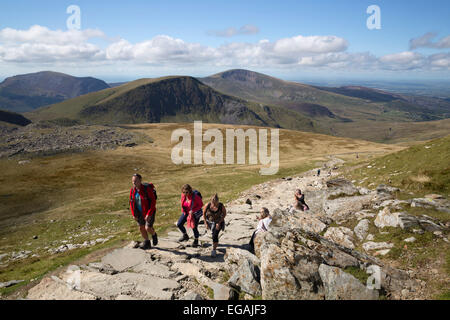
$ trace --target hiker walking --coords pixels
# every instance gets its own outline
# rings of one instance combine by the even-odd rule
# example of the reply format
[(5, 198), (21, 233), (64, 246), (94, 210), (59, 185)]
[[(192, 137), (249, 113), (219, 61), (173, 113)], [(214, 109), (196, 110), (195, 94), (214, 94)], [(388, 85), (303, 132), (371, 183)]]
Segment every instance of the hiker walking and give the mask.
[(199, 233), (197, 228), (200, 219), (203, 213), (202, 211), (203, 203), (201, 194), (198, 190), (193, 190), (189, 184), (185, 184), (182, 188), (181, 200), (181, 204), (182, 212), (180, 217), (177, 223), (177, 226), (183, 234), (179, 240), (180, 242), (190, 240), (184, 225), (187, 221), (188, 227), (192, 228), (194, 235), (194, 240), (192, 246), (197, 248), (198, 244)]
[(140, 231), (144, 241), (140, 246), (140, 248), (146, 250), (151, 248), (150, 239), (149, 241), (148, 233), (152, 234), (153, 245), (157, 245), (158, 241), (157, 235), (153, 227), (156, 213), (156, 201), (157, 197), (155, 188), (152, 183), (146, 184), (142, 184), (142, 176), (139, 174), (134, 174), (132, 177), (133, 188), (131, 188), (129, 202), (132, 215), (139, 226)]
[(260, 215), (256, 217), (258, 221), (259, 220), (256, 230), (253, 232), (249, 245), (252, 253), (254, 253), (254, 240), (257, 234), (261, 232), (265, 232), (268, 231), (269, 226), (272, 220), (272, 218), (270, 214), (268, 209), (264, 207), (262, 207), (260, 211)]
[(224, 220), (226, 215), (226, 211), (225, 207), (219, 200), (217, 193), (211, 197), (210, 201), (203, 209), (203, 216), (207, 229), (211, 230), (212, 234), (213, 245), (213, 249), (211, 253), (211, 257), (216, 257), (216, 250), (218, 245), (219, 239), (218, 237), (221, 230), (223, 231), (225, 227), (225, 222)]
[(294, 205), (295, 209), (303, 211), (305, 211), (309, 210), (309, 206), (305, 203), (305, 199), (304, 201), (305, 196), (306, 195), (302, 194), (301, 189), (297, 189), (294, 196), (295, 197), (295, 201)]

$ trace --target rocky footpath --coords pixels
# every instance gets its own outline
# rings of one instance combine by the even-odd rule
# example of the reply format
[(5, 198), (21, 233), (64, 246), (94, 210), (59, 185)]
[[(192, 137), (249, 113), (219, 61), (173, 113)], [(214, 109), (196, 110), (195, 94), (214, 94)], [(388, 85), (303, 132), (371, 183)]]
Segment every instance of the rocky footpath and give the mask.
[[(324, 176), (316, 176), (316, 169), (296, 177), (288, 177), (257, 185), (242, 193), (238, 199), (226, 204), (228, 212), (225, 231), (221, 234), (217, 257), (211, 257), (211, 235), (200, 225), (201, 236), (199, 248), (191, 247), (191, 241), (181, 243), (177, 241), (180, 235), (179, 231), (172, 231), (150, 250), (135, 249), (135, 243), (131, 243), (126, 247), (114, 250), (97, 262), (86, 265), (71, 266), (60, 275), (45, 278), (28, 292), (28, 299), (183, 299), (188, 300), (211, 299), (221, 300), (234, 299), (306, 299), (311, 300), (362, 299), (366, 300), (387, 299), (412, 299), (421, 298), (421, 292), (426, 284), (407, 270), (400, 270), (377, 258), (386, 254), (394, 247), (393, 243), (374, 241), (373, 228), (381, 232), (385, 226), (415, 230), (419, 233), (432, 232), (435, 236), (448, 241), (448, 225), (428, 216), (413, 216), (401, 211), (406, 206), (426, 205), (443, 210), (450, 208), (449, 201), (438, 196), (404, 201), (394, 199), (397, 189), (383, 185), (374, 190), (355, 187), (351, 182), (336, 177), (340, 160), (334, 159), (326, 166), (333, 169)], [(256, 215), (262, 206), (267, 207), (274, 218), (268, 231), (259, 233), (255, 240), (255, 254), (249, 253), (248, 242), (257, 224)], [(296, 211), (292, 205), (294, 192), (297, 187), (303, 190), (311, 210), (304, 212)], [(356, 226), (350, 228), (348, 222)]]
[(0, 158), (5, 157), (11, 157), (19, 155), (48, 155), (65, 152), (78, 152), (87, 150), (104, 149), (112, 149), (121, 146), (126, 146), (130, 147), (135, 146), (138, 138), (135, 134), (121, 128), (115, 127), (110, 127), (79, 125), (67, 127), (49, 123), (35, 123), (22, 127), (0, 127)]

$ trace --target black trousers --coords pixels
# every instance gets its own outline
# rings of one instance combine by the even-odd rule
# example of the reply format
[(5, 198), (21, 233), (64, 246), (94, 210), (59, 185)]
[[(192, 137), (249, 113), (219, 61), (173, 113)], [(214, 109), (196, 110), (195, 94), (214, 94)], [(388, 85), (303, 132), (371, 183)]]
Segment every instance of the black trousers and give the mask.
[(216, 228), (216, 223), (210, 222), (208, 222), (208, 224), (211, 229), (212, 233), (212, 237), (213, 243), (217, 243), (219, 242), (219, 238), (218, 238), (220, 231), (224, 229), (225, 223), (223, 220), (220, 225), (220, 227), (218, 231)]

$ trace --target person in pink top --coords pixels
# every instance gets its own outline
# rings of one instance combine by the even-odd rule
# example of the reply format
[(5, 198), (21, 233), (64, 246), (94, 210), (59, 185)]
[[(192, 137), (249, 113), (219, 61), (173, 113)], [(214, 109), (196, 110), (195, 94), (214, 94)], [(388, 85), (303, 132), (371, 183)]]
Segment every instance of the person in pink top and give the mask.
[(187, 222), (189, 227), (193, 229), (194, 236), (195, 238), (192, 245), (194, 247), (198, 246), (199, 231), (198, 233), (198, 223), (203, 213), (202, 209), (203, 205), (201, 193), (196, 190), (193, 190), (189, 184), (185, 184), (182, 188), (181, 200), (181, 204), (182, 212), (180, 217), (177, 223), (177, 226), (183, 234), (179, 240), (180, 242), (189, 240), (186, 229), (183, 225)]

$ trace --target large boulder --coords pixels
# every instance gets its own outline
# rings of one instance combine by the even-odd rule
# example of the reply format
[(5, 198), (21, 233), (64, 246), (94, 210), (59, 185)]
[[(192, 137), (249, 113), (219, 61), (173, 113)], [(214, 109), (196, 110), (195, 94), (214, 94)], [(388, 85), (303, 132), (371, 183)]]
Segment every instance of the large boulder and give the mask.
[(419, 222), (417, 218), (411, 215), (404, 212), (393, 212), (387, 207), (383, 208), (385, 209), (380, 210), (376, 217), (374, 221), (375, 226), (379, 228), (390, 227), (400, 227), (403, 229), (408, 229), (419, 226)]
[(324, 263), (319, 266), (319, 273), (325, 289), (325, 299), (330, 300), (378, 300), (379, 294), (377, 290), (368, 288), (353, 276), (345, 272), (338, 268), (325, 265)]
[(316, 255), (305, 247), (297, 248), (300, 250), (290, 250), (284, 251), (288, 248), (281, 248), (277, 245), (271, 243), (261, 254), (261, 275), (262, 299), (289, 300), (308, 300), (323, 299), (323, 290), (318, 272), (318, 268), (320, 261)]
[(421, 207), (429, 209), (433, 209), (448, 213), (450, 213), (450, 201), (447, 200), (442, 198), (437, 198), (428, 197), (424, 198), (416, 198), (412, 199), (411, 203), (411, 207)]
[(392, 243), (382, 242), (377, 242), (370, 241), (363, 243), (362, 247), (366, 252), (374, 250), (387, 249), (389, 249), (393, 247), (394, 246)]
[(354, 243), (353, 232), (351, 229), (344, 227), (331, 227), (325, 232), (324, 237), (341, 245), (350, 248), (354, 249)]
[(249, 260), (252, 264), (257, 266), (260, 265), (260, 261), (258, 257), (247, 250), (242, 249), (238, 248), (230, 247), (229, 249), (228, 247), (225, 255), (224, 258), (227, 263), (227, 265), (233, 265), (231, 264), (240, 265), (244, 260)]
[(360, 241), (364, 240), (367, 236), (368, 234), (370, 221), (367, 219), (362, 219), (364, 220), (360, 220), (358, 224), (355, 226), (354, 231), (354, 232), (356, 236)]
[(395, 194), (395, 193), (400, 191), (400, 189), (398, 188), (389, 186), (384, 184), (380, 184), (376, 189), (377, 193)]
[(343, 178), (335, 178), (327, 181), (326, 184), (328, 188), (350, 188), (354, 187), (353, 183)]
[(259, 268), (254, 265), (249, 259), (245, 259), (239, 266), (236, 271), (228, 281), (229, 284), (233, 287), (239, 287), (241, 291), (252, 295), (253, 296), (259, 296), (261, 295), (260, 274)]

